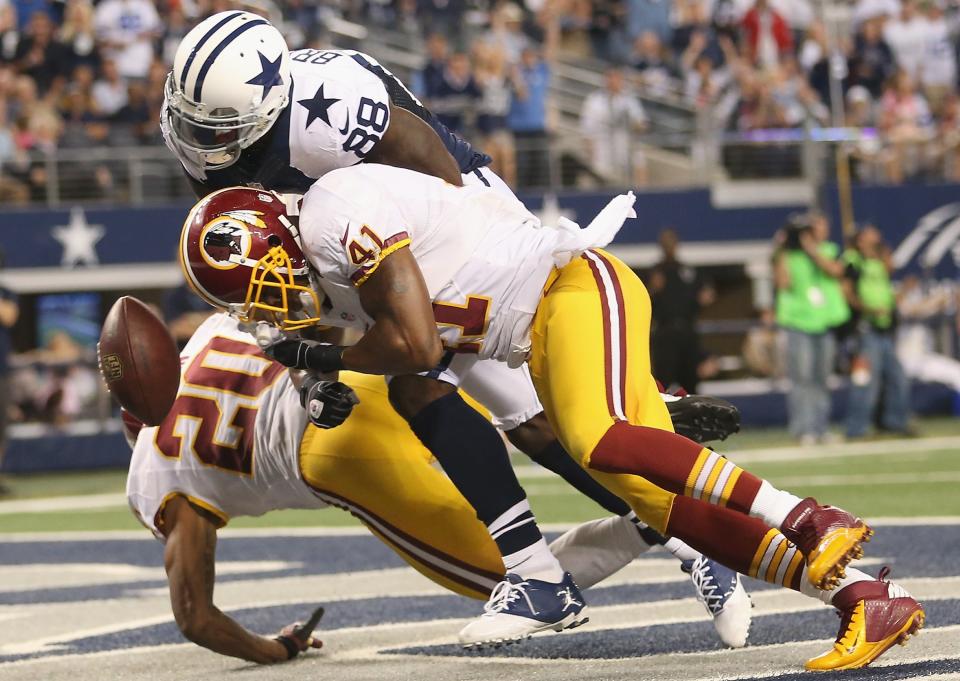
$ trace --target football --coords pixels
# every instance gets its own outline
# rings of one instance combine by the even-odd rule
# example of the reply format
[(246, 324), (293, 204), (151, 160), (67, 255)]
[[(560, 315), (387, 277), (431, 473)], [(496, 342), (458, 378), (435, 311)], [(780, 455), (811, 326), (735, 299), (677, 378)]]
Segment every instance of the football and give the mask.
[(175, 342), (164, 322), (143, 302), (134, 297), (125, 296), (117, 300), (104, 321), (98, 345), (98, 360), (99, 368), (107, 387), (121, 405), (134, 416), (150, 426), (158, 425), (169, 411), (175, 399), (179, 384), (180, 370), (179, 353)]

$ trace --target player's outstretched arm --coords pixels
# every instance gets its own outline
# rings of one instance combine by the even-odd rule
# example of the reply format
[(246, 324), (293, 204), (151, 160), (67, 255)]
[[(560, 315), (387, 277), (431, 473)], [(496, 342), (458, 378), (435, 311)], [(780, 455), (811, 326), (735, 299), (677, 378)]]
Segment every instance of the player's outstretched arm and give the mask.
[(458, 164), (447, 150), (437, 133), (419, 117), (399, 107), (391, 105), (390, 116), (390, 124), (380, 140), (366, 157), (365, 161), (405, 168), (440, 178), (456, 186), (462, 186), (462, 179)]
[(394, 252), (380, 262), (379, 266), (359, 288), (359, 295), (362, 307), (376, 322), (355, 345), (343, 351), (343, 363), (347, 369), (367, 373), (393, 375), (416, 373), (430, 370), (440, 361), (443, 351), (433, 315), (432, 304), (420, 269), (409, 248), (405, 247)]
[(170, 500), (164, 508), (163, 517), (167, 538), (164, 556), (172, 607), (176, 623), (186, 638), (217, 653), (264, 664), (286, 661), (308, 647), (319, 647), (319, 641), (315, 641), (307, 634), (298, 638), (296, 629), (289, 627), (277, 638), (267, 638), (248, 631), (217, 608), (213, 602), (215, 567), (216, 527), (183, 497), (177, 496)]

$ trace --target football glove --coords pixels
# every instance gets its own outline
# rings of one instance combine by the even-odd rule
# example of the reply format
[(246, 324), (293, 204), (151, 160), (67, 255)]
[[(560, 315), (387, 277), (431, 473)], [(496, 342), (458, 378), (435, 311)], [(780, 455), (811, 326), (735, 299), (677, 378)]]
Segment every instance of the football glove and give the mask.
[(716, 440), (723, 440), (740, 431), (740, 417), (738, 408), (724, 399), (702, 395), (685, 395), (677, 399), (665, 402), (667, 407), (676, 433), (701, 444)]
[(287, 367), (302, 370), (310, 370), (327, 373), (338, 371), (344, 368), (342, 356), (345, 347), (296, 338), (289, 338), (281, 337), (265, 345), (261, 344), (261, 348), (266, 355)]
[(300, 390), (300, 397), (301, 405), (306, 409), (310, 422), (317, 427), (324, 429), (333, 428), (343, 423), (350, 414), (354, 406), (360, 402), (356, 394), (349, 386), (341, 382), (326, 381), (310, 376), (305, 379)]
[(280, 633), (275, 639), (287, 648), (288, 659), (292, 659), (311, 648), (321, 648), (323, 644), (320, 640), (312, 636), (313, 631), (320, 621), (324, 614), (324, 607), (317, 607), (306, 623), (297, 622), (283, 628)]

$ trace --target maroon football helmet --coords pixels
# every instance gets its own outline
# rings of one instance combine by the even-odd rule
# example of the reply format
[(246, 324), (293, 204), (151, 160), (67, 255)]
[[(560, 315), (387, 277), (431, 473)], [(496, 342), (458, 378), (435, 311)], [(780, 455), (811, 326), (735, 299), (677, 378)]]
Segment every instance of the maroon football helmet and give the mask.
[(285, 330), (297, 330), (316, 324), (319, 320), (320, 302), (309, 284), (307, 261), (298, 243), (298, 231), (286, 216), (286, 206), (277, 194), (249, 187), (231, 187), (214, 192), (197, 203), (191, 210), (183, 226), (179, 255), (184, 274), (192, 289), (212, 306), (231, 313), (242, 321), (267, 321)]

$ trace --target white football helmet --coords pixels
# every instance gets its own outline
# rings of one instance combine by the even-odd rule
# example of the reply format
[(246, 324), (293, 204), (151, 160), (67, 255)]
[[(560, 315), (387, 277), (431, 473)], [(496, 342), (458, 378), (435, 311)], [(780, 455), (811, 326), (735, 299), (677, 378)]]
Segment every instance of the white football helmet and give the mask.
[(181, 41), (165, 86), (165, 103), (161, 115), (161, 124), (175, 146), (187, 156), (201, 157), (207, 169), (223, 168), (235, 162), (241, 152), (266, 133), (288, 103), (288, 95), (291, 82), (289, 50), (280, 32), (264, 18), (248, 12), (228, 11), (213, 15), (196, 26)]

